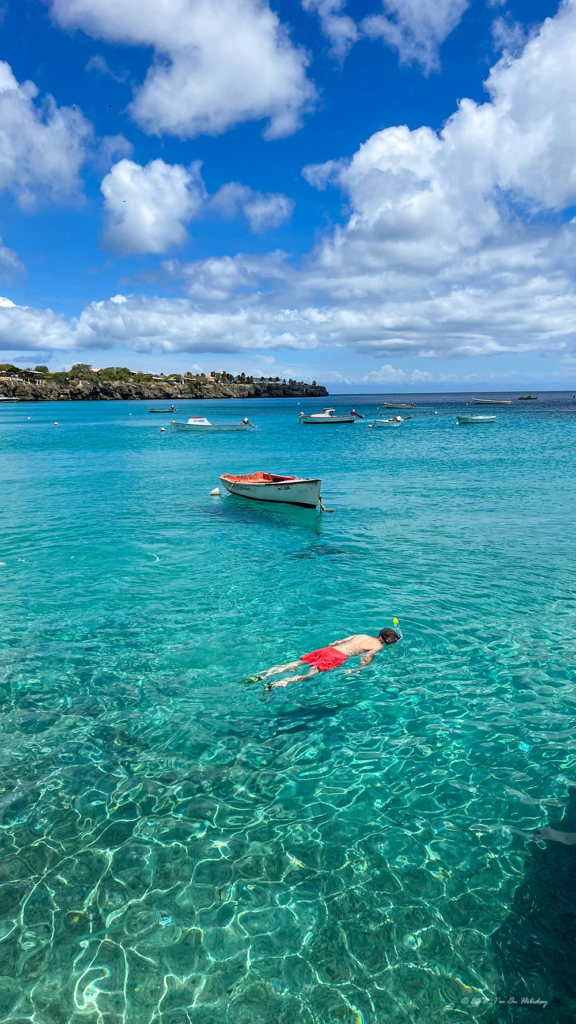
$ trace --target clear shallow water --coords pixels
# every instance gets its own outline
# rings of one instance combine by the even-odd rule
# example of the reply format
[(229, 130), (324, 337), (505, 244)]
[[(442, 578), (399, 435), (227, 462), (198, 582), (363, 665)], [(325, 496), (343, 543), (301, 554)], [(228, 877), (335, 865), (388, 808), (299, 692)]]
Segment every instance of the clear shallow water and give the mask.
[[(0, 692), (0, 1019), (5, 1021), (194, 1024), (400, 1024), (531, 1018), (556, 1024), (575, 1011), (570, 992), (546, 973), (546, 954), (558, 959), (552, 936), (540, 940), (542, 965), (524, 947), (518, 892), (557, 900), (558, 850), (570, 857), (576, 848), (539, 835), (550, 824), (565, 837), (562, 815), (576, 780), (575, 592), (576, 402), (560, 394), (496, 409), (497, 423), (483, 427), (454, 427), (466, 398), (418, 395), (412, 420), (396, 431), (366, 429), (382, 398), (334, 397), (337, 408), (361, 407), (367, 418), (349, 427), (299, 427), (298, 408), (322, 406), (317, 402), (275, 401), (180, 403), (178, 418), (205, 411), (214, 422), (249, 415), (259, 431), (223, 437), (160, 433), (171, 417), (150, 417), (145, 403), (24, 404), (0, 410), (2, 501)], [(398, 616), (406, 638), (358, 675), (340, 669), (262, 699), (261, 688), (240, 686), (238, 679), (356, 631), (376, 631)], [(323, 498), (335, 515), (208, 497), (221, 472), (259, 470), (323, 476)], [(513, 990), (519, 998), (557, 999), (548, 1009), (504, 1006)]]

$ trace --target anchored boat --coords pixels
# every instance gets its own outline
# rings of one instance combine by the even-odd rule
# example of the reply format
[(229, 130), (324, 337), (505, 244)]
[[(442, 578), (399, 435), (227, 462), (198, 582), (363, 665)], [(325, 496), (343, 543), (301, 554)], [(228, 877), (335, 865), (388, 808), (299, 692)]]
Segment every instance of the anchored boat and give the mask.
[(459, 415), (456, 417), (457, 421), (457, 425), (464, 424), (487, 423), (491, 423), (496, 420), (496, 416), (473, 416)]
[(511, 405), (513, 400), (502, 400), (490, 399), (476, 398), (472, 398), (472, 404), (493, 405)]
[[(379, 427), (399, 427), (404, 420), (398, 416), (390, 419), (376, 419), (374, 422), (374, 426)], [(409, 419), (410, 417), (406, 418)]]
[(175, 421), (171, 421), (171, 431), (209, 432), (236, 431), (246, 431), (251, 424), (242, 422), (235, 424), (213, 424), (204, 417), (192, 417), (185, 423)]
[(531, 396), (530, 394), (527, 396), (519, 396), (518, 400), (526, 401), (531, 400), (537, 400), (539, 396)]
[(383, 407), (390, 409), (402, 409), (415, 408), (415, 403), (389, 403), (385, 402)]
[(305, 424), (327, 424), (350, 423), (354, 423), (356, 416), (351, 414), (349, 415), (334, 415), (336, 409), (332, 408), (325, 408), (322, 413), (316, 413), (308, 415), (301, 411), (299, 415), (299, 422)]
[(315, 508), (320, 501), (321, 479), (299, 478), (295, 476), (285, 476), (261, 472), (242, 475), (223, 474), (220, 478), (222, 484), (229, 493), (251, 499), (269, 502), (284, 503), (310, 508)]

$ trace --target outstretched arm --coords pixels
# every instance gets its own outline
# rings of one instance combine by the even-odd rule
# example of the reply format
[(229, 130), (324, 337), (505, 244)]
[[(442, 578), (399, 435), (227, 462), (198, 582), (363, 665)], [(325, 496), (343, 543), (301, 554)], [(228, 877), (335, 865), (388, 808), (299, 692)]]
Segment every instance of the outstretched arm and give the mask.
[(362, 656), (357, 667), (361, 668), (365, 667), (371, 663), (376, 655), (377, 651), (372, 651)]

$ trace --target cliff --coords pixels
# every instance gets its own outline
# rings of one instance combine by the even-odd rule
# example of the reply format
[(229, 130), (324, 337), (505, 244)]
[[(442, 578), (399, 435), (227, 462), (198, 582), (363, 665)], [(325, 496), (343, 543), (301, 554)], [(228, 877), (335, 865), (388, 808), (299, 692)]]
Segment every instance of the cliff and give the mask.
[(85, 401), (142, 400), (161, 400), (169, 403), (183, 399), (273, 398), (290, 397), (294, 398), (311, 397), (326, 398), (329, 394), (324, 386), (274, 383), (237, 384), (233, 383), (196, 384), (179, 382), (175, 383), (138, 384), (133, 382), (86, 380), (71, 380), (63, 382), (47, 378), (41, 381), (29, 382), (13, 380), (0, 380), (0, 397), (16, 397), (23, 401)]

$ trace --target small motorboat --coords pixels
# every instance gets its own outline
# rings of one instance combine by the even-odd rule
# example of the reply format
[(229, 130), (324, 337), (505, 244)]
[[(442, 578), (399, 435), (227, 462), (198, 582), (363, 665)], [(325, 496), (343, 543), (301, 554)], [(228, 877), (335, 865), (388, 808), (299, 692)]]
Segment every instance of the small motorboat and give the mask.
[(0, 403), (14, 403), (19, 401), (19, 398), (14, 396), (1, 396), (0, 399)]
[(401, 416), (397, 416), (390, 419), (376, 419), (373, 425), (376, 427), (399, 427), (401, 423), (407, 420), (411, 419), (411, 417), (406, 417), (404, 420)]
[(205, 417), (192, 417), (185, 423), (175, 421), (171, 421), (171, 431), (178, 431), (205, 432), (240, 431), (246, 431), (251, 424), (248, 421), (231, 424), (213, 424)]
[(537, 400), (539, 396), (531, 396), (530, 394), (527, 396), (519, 396), (518, 400), (524, 401), (533, 400)]
[(316, 413), (308, 415), (302, 411), (299, 415), (299, 422), (303, 424), (328, 424), (351, 423), (355, 422), (356, 416), (351, 414), (349, 415), (334, 415), (336, 409), (332, 408), (325, 408), (322, 413)]
[(512, 404), (512, 400), (502, 400), (490, 399), (476, 398), (472, 398), (472, 404), (493, 405), (508, 405)]
[(166, 409), (154, 408), (149, 407), (148, 412), (151, 413), (159, 413), (164, 414), (176, 411), (173, 405), (171, 407)]
[(464, 424), (491, 423), (496, 420), (496, 416), (483, 416), (459, 415), (456, 417), (457, 425)]
[(320, 502), (321, 479), (299, 478), (295, 476), (285, 476), (261, 472), (242, 475), (223, 474), (220, 478), (222, 485), (229, 493), (243, 497), (267, 502), (284, 503), (309, 508), (315, 508)]
[(407, 409), (416, 407), (414, 403), (391, 403), (385, 402), (384, 407), (388, 409)]

